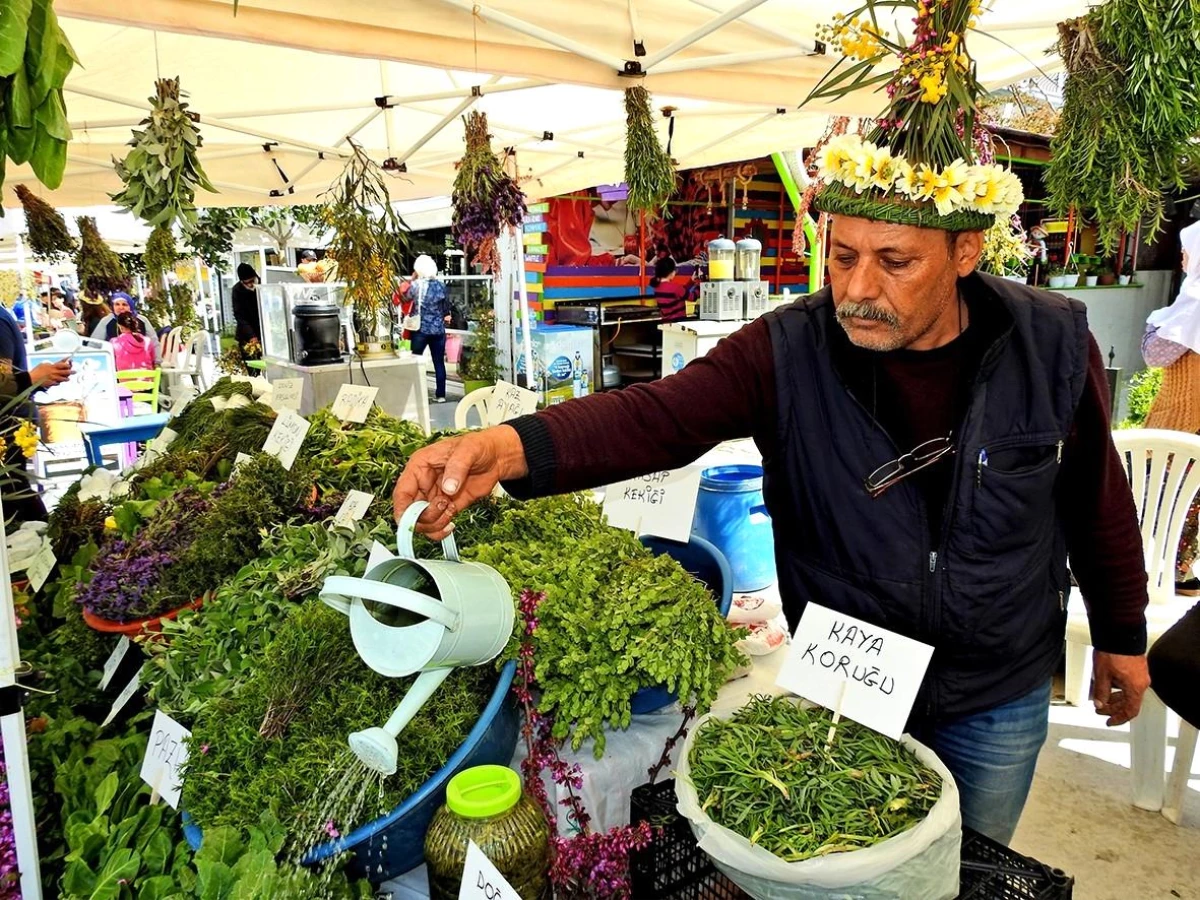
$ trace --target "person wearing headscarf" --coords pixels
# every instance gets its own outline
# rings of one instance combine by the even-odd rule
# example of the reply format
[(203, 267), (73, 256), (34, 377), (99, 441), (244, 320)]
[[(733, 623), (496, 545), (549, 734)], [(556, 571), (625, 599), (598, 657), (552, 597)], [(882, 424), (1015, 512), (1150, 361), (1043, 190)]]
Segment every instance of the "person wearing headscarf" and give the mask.
[[(110, 302), (112, 311), (98, 322), (90, 334), (93, 340), (113, 342), (121, 334), (118, 322), (120, 316), (127, 313), (134, 315), (141, 324), (144, 334), (148, 336), (156, 334), (153, 326), (145, 316), (137, 314), (135, 302), (129, 294), (122, 292), (116, 292), (111, 295)], [(150, 341), (153, 345), (155, 366), (160, 365), (160, 353), (157, 341)]]
[(420, 356), (429, 348), (435, 372), (435, 403), (444, 403), (446, 399), (446, 367), (445, 363), (446, 325), (450, 320), (450, 303), (445, 287), (437, 278), (437, 265), (430, 256), (422, 254), (414, 262), (413, 280), (407, 295), (415, 310), (412, 314), (420, 317), (420, 330), (410, 336), (412, 352)]
[[(1150, 313), (1142, 343), (1142, 353), (1147, 366), (1163, 367), (1163, 382), (1145, 421), (1145, 427), (1200, 433), (1200, 221), (1184, 228), (1180, 235), (1184, 279), (1174, 304)], [(1177, 557), (1176, 592), (1188, 596), (1200, 596), (1200, 581), (1190, 573), (1200, 551), (1198, 540), (1198, 523), (1200, 519), (1200, 499), (1193, 504), (1186, 521)]]
[(246, 263), (242, 263), (237, 268), (238, 283), (232, 288), (231, 303), (236, 324), (235, 337), (239, 345), (243, 346), (253, 339), (258, 340), (261, 345), (261, 323), (256, 286), (259, 279), (254, 268)]

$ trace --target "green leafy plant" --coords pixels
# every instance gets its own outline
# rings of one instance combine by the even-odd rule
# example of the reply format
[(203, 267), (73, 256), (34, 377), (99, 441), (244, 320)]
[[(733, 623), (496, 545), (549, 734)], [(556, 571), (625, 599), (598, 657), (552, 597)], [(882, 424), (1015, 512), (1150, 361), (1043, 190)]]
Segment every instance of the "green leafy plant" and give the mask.
[(186, 103), (182, 101), (179, 79), (164, 78), (155, 81), (156, 96), (150, 98), (151, 114), (140, 123), (144, 128), (133, 132), (133, 148), (122, 161), (114, 160), (114, 167), (126, 187), (111, 197), (114, 202), (153, 226), (170, 225), (176, 220), (191, 224), (196, 220), (195, 193), (200, 189), (213, 193), (218, 192), (204, 173), (197, 152), (203, 141)]
[(52, 190), (60, 186), (65, 168), (67, 144), (72, 137), (63, 96), (63, 86), (70, 71), (79, 60), (59, 25), (50, 0), (16, 0), (5, 4), (0, 23), (0, 186), (3, 182), (6, 156), (17, 164), (28, 163), (39, 180)]
[(206, 208), (199, 211), (195, 222), (185, 229), (184, 236), (188, 249), (203, 260), (211, 269), (224, 270), (229, 266), (229, 255), (233, 250), (233, 238), (237, 231), (244, 229), (257, 230), (267, 237), (281, 254), (285, 253), (302, 227), (321, 234), (328, 229), (324, 207), (320, 205), (295, 205), (289, 206)]
[(60, 261), (72, 255), (77, 245), (75, 240), (69, 232), (64, 219), (50, 204), (35, 194), (25, 184), (18, 184), (15, 188), (16, 194), (22, 205), (25, 214), (28, 242), (34, 257), (51, 263)]
[(1163, 368), (1146, 368), (1134, 374), (1129, 381), (1127, 397), (1128, 416), (1120, 423), (1120, 428), (1136, 428), (1143, 427), (1153, 404), (1161, 388), (1164, 372)]
[(643, 85), (637, 85), (624, 90), (624, 103), (627, 119), (624, 178), (629, 187), (627, 206), (634, 213), (642, 212), (654, 217), (662, 211), (676, 187), (677, 177), (674, 165), (669, 155), (663, 148), (655, 128), (655, 119), (649, 93)]
[(463, 367), (462, 374), (466, 380), (494, 383), (498, 379), (499, 369), (496, 359), (497, 352), (495, 340), (495, 313), (490, 310), (483, 310), (477, 317), (477, 326), (474, 332), (474, 339)]
[(128, 291), (131, 282), (126, 268), (116, 253), (111, 250), (100, 235), (94, 217), (80, 216), (76, 220), (80, 235), (80, 242), (75, 254), (74, 261), (80, 283), (86, 292), (94, 296), (106, 296), (116, 291)]
[(151, 281), (151, 287), (157, 291), (162, 289), (163, 282), (169, 272), (173, 271), (178, 255), (173, 232), (170, 224), (165, 223), (154, 226), (147, 240), (144, 255), (146, 272)]

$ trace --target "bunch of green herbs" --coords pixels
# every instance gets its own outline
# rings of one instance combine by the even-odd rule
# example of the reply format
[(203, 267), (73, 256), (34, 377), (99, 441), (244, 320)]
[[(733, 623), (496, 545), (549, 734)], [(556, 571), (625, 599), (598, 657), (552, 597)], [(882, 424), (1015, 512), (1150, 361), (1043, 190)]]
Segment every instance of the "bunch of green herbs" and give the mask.
[(690, 776), (704, 810), (711, 819), (788, 862), (863, 849), (900, 833), (922, 822), (942, 793), (941, 777), (900, 743), (848, 720), (839, 721), (832, 746), (826, 744), (832, 716), (822, 708), (807, 708), (794, 698), (757, 696), (728, 719), (710, 718), (699, 727), (689, 753)]
[(77, 243), (70, 233), (62, 216), (53, 206), (35, 194), (24, 184), (16, 184), (15, 191), (25, 213), (28, 242), (33, 256), (37, 259), (52, 263), (66, 259), (74, 253)]
[(128, 271), (117, 254), (107, 245), (101, 236), (93, 217), (79, 216), (76, 221), (80, 234), (80, 240), (73, 259), (79, 282), (86, 293), (96, 297), (106, 297), (113, 292), (129, 290), (131, 282)]
[(637, 85), (625, 89), (624, 104), (627, 118), (625, 156), (625, 181), (629, 187), (627, 204), (630, 211), (655, 216), (665, 209), (666, 203), (676, 189), (677, 176), (673, 162), (661, 143), (655, 127), (655, 120), (649, 93), (643, 85)]

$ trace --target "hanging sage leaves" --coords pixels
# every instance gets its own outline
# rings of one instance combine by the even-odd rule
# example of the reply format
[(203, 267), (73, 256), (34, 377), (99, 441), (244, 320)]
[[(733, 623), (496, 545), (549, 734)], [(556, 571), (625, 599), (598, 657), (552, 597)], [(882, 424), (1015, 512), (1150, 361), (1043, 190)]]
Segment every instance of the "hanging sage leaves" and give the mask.
[(675, 189), (677, 176), (670, 157), (663, 148), (655, 128), (649, 93), (642, 85), (626, 88), (624, 102), (627, 118), (625, 157), (625, 180), (629, 188), (627, 205), (630, 212), (643, 212), (654, 217), (662, 210)]
[(18, 184), (15, 189), (17, 196), (21, 203), (25, 214), (28, 243), (34, 257), (51, 263), (59, 261), (69, 256), (75, 251), (76, 243), (69, 231), (63, 217), (47, 202), (35, 194), (25, 184)]
[(126, 186), (111, 197), (114, 202), (153, 226), (181, 221), (187, 226), (196, 223), (195, 193), (199, 189), (217, 193), (204, 172), (197, 154), (202, 138), (187, 104), (181, 100), (180, 81), (176, 78), (156, 80), (156, 97), (150, 98), (151, 115), (140, 123), (145, 129), (133, 131), (132, 149), (123, 160), (114, 160), (114, 167)]

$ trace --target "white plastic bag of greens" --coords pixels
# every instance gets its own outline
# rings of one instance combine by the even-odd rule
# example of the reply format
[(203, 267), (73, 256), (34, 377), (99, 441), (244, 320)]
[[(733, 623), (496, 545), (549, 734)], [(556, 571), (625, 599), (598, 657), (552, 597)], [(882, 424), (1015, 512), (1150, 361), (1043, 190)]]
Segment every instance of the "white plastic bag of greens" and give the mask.
[(755, 900), (950, 900), (958, 895), (961, 860), (961, 821), (958, 789), (950, 772), (930, 749), (905, 734), (902, 741), (922, 762), (942, 776), (942, 792), (924, 820), (905, 831), (866, 848), (788, 863), (738, 834), (712, 821), (703, 810), (691, 779), (689, 761), (694, 740), (712, 714), (701, 717), (686, 738), (676, 769), (677, 810), (689, 821), (700, 846), (722, 872)]

